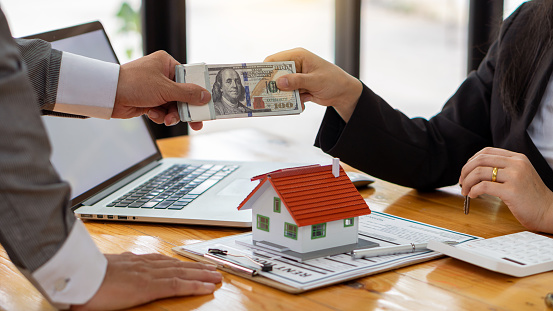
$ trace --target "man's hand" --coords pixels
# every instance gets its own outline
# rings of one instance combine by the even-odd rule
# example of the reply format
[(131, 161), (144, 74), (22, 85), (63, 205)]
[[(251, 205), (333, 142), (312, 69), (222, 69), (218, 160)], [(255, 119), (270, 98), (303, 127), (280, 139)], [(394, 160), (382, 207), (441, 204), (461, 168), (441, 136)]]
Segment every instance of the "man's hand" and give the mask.
[[(212, 96), (206, 89), (194, 84), (174, 82), (175, 68), (179, 63), (164, 51), (158, 51), (121, 66), (112, 118), (131, 118), (146, 114), (153, 121), (159, 124), (174, 125), (178, 123), (180, 119), (175, 101), (187, 102), (192, 105), (201, 105), (209, 102)], [(190, 123), (193, 129), (201, 129), (202, 122)]]
[(135, 255), (130, 252), (117, 255), (106, 255), (108, 262), (107, 270), (103, 282), (94, 297), (84, 305), (72, 306), (72, 310), (112, 310), (132, 307), (163, 298), (179, 296), (200, 295), (211, 294), (215, 289), (215, 283), (219, 283), (222, 279), (221, 274), (215, 271), (215, 267), (195, 262), (184, 262), (177, 259), (159, 254)]
[(347, 73), (337, 66), (302, 48), (294, 49), (277, 53), (266, 58), (264, 62), (294, 61), (297, 73), (283, 76), (277, 80), (277, 85), (279, 89), (286, 91), (299, 89), (301, 102), (311, 101), (323, 106), (332, 106), (340, 115), (344, 121), (348, 122), (355, 108), (363, 89), (362, 83), (357, 79)]

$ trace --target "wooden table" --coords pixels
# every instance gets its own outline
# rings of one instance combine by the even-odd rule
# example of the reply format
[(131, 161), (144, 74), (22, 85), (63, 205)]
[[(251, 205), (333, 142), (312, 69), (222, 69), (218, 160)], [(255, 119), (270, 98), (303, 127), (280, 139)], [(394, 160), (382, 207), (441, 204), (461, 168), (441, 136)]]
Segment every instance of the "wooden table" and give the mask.
[[(133, 310), (318, 310), (370, 310), (375, 309), (398, 310), (546, 310), (543, 297), (549, 292), (553, 292), (553, 271), (520, 279), (496, 273), (453, 259), (444, 257), (439, 259), (296, 295), (288, 294), (224, 272), (224, 280), (212, 295), (166, 299), (138, 307)], [(471, 201), (471, 210), (469, 216), (462, 213), (463, 198), (459, 193), (458, 186), (427, 193), (422, 193), (377, 179), (373, 186), (361, 192), (372, 209), (458, 231), (487, 238), (524, 230), (505, 205), (495, 197), (485, 196)], [(300, 146), (292, 142), (251, 130), (241, 130), (232, 132), (163, 139), (157, 142), (164, 157), (207, 157), (234, 160), (265, 159), (297, 161), (299, 157), (316, 161), (325, 158), (317, 149), (310, 146)], [(156, 252), (186, 260), (172, 252), (171, 247), (247, 232), (243, 229), (197, 226), (111, 222), (85, 222), (86, 226), (100, 249), (106, 253), (117, 253), (130, 251), (138, 254)], [(9, 260), (4, 250), (0, 247), (0, 310), (49, 310), (53, 309), (32, 285), (22, 276)]]

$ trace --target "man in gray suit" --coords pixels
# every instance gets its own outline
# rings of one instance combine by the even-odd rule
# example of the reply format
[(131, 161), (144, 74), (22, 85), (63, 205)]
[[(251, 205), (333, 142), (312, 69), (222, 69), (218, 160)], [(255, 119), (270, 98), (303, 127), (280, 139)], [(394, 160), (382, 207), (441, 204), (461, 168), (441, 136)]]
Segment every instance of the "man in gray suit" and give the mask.
[(49, 161), (51, 149), (39, 113), (69, 117), (128, 118), (146, 114), (157, 123), (176, 124), (179, 120), (177, 110), (172, 101), (181, 101), (193, 104), (205, 104), (211, 99), (208, 91), (196, 85), (176, 83), (172, 81), (177, 62), (165, 52), (158, 52), (121, 66), (90, 59), (52, 49), (48, 43), (40, 40), (13, 40), (5, 16), (0, 12), (0, 241), (12, 261), (49, 301), (58, 308), (107, 309), (126, 308), (164, 297), (213, 293), (216, 283), (221, 281), (221, 275), (212, 267), (197, 263), (185, 262), (159, 254), (137, 255), (129, 253), (114, 255), (103, 255), (95, 245), (83, 224), (75, 218), (69, 207), (69, 187), (56, 173)]

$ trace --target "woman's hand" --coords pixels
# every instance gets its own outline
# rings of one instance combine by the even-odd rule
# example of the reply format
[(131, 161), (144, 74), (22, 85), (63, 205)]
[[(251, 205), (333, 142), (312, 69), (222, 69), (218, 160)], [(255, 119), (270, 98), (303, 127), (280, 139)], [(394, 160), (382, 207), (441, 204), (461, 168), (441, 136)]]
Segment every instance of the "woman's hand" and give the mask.
[(352, 114), (363, 89), (362, 83), (357, 79), (347, 73), (337, 66), (302, 48), (294, 49), (277, 53), (266, 58), (264, 62), (294, 61), (297, 73), (283, 76), (277, 80), (277, 85), (279, 89), (286, 91), (299, 89), (301, 102), (311, 101), (323, 106), (333, 106), (340, 115), (344, 121), (348, 121)]
[[(459, 182), (462, 186), (462, 194), (474, 198), (482, 194), (487, 194), (499, 197), (508, 207), (522, 225), (531, 230), (553, 233), (553, 193), (543, 182), (531, 163), (525, 155), (498, 148), (487, 147), (477, 153), (467, 161), (462, 170)], [(492, 182), (493, 170), (497, 166), (496, 182)]]

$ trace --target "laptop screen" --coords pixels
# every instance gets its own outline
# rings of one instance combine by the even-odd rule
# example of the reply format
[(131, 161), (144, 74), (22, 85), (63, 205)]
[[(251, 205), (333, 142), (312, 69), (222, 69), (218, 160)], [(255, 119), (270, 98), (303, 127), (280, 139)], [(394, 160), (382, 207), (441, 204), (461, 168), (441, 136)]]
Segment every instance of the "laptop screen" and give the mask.
[[(87, 119), (78, 119), (44, 116), (43, 120), (52, 146), (52, 153), (51, 162), (62, 178), (70, 183), (72, 190), (71, 196), (73, 205), (84, 200), (98, 190), (104, 188), (113, 181), (121, 178), (133, 171), (145, 165), (153, 159), (161, 157), (143, 118), (136, 118), (124, 120), (117, 119), (105, 120), (91, 118)], [(51, 36), (38, 35), (26, 37), (37, 37), (52, 42), (52, 48), (115, 63), (119, 63), (103, 28), (98, 21), (90, 24), (86, 24), (48, 33)]]

